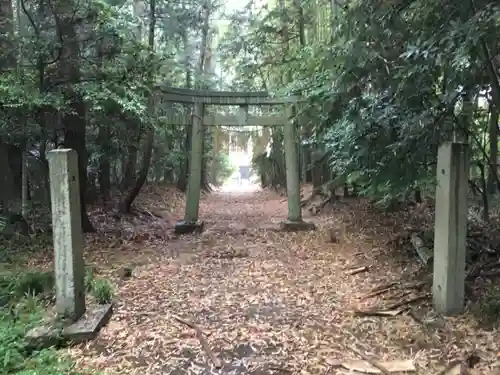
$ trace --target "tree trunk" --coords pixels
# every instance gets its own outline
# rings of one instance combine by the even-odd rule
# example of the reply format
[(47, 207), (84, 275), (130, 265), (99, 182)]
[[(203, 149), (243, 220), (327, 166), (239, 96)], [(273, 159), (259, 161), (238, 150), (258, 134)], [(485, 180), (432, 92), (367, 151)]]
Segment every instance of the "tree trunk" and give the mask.
[(85, 139), (86, 125), (84, 115), (85, 109), (81, 98), (77, 97), (77, 93), (73, 93), (73, 96), (66, 96), (66, 100), (71, 101), (71, 109), (75, 112), (64, 115), (64, 122), (66, 129), (64, 142), (64, 146), (67, 148), (74, 149), (78, 155), (78, 169), (80, 185), (80, 196), (81, 210), (82, 230), (85, 232), (94, 232), (95, 230), (89, 219), (86, 208), (86, 197), (85, 199), (87, 183), (87, 155)]
[[(119, 210), (123, 213), (129, 213), (133, 202), (140, 192), (147, 179), (153, 151), (154, 137), (154, 127), (150, 124), (147, 129), (146, 138), (142, 152), (143, 156), (141, 168), (133, 186), (125, 196), (120, 204)], [(150, 6), (149, 12), (150, 16), (148, 39), (149, 50), (151, 61), (154, 59), (154, 40), (156, 20), (155, 7), (156, 9), (156, 0), (150, 0), (149, 4)], [(155, 103), (153, 95), (150, 93), (148, 100), (149, 113), (153, 113)], [(149, 83), (152, 87), (154, 74), (153, 69), (150, 69)]]
[(14, 197), (15, 193), (15, 185), (11, 173), (4, 173), (6, 172), (10, 172), (9, 157), (8, 147), (0, 140), (0, 169), (5, 172), (0, 175), (0, 186), (2, 187), (0, 190), (0, 211), (5, 210), (10, 210), (10, 204)]
[(420, 188), (416, 188), (414, 192), (414, 199), (416, 203), (422, 203), (422, 193)]
[(109, 153), (110, 149), (110, 139), (111, 135), (109, 126), (107, 124), (99, 126), (99, 132), (98, 136), (100, 148), (99, 167), (99, 184), (100, 194), (103, 201), (109, 201), (110, 197), (111, 181), (111, 172), (110, 157)]
[[(303, 179), (303, 183), (309, 182), (308, 177), (308, 173), (310, 158), (310, 147), (302, 145), (300, 141), (299, 146), (301, 164), (301, 175)], [(295, 5), (298, 11), (299, 19), (298, 21), (299, 25), (299, 42), (301, 49), (305, 48), (306, 44), (305, 24), (304, 9), (301, 2), (296, 0)], [(309, 134), (308, 129), (302, 129), (306, 131), (298, 132), (301, 139), (308, 138)], [(299, 122), (300, 127), (301, 122)]]
[(318, 188), (321, 187), (322, 184), (321, 167), (315, 164), (312, 168), (312, 183), (314, 188)]
[(22, 169), (21, 174), (22, 172), (21, 191), (21, 213), (24, 219), (27, 220), (29, 215), (29, 201), (28, 203), (29, 195), (28, 175), (27, 160), (26, 156), (27, 154), (25, 150), (22, 155)]
[[(209, 89), (204, 82), (206, 72), (210, 74), (212, 60), (211, 55), (211, 50), (210, 45), (211, 41), (209, 36), (210, 26), (209, 21), (212, 7), (211, 0), (206, 0), (204, 7), (202, 32), (200, 50), (200, 55), (198, 63), (198, 80), (196, 83), (197, 88)], [(204, 191), (210, 191), (210, 186), (208, 182), (208, 173), (207, 158), (203, 157), (202, 162), (202, 171), (201, 186)], [(209, 130), (205, 127), (204, 132), (204, 141), (202, 144), (202, 154), (205, 155), (206, 151), (207, 137), (209, 140), (211, 135)], [(204, 108), (203, 115), (207, 114), (207, 108)]]
[[(187, 188), (188, 175), (189, 171), (189, 157), (191, 150), (192, 126), (188, 126), (186, 130), (186, 135), (184, 139), (184, 146), (185, 152), (182, 164), (180, 170), (180, 174), (177, 183), (177, 187), (181, 192), (186, 192)], [(192, 77), (190, 63), (190, 59), (188, 37), (185, 30), (182, 35), (185, 55), (185, 66), (186, 70), (185, 74), (186, 84), (186, 88), (192, 88)], [(191, 112), (192, 109), (185, 107), (186, 112)]]
[[(83, 100), (80, 95), (69, 86), (63, 92), (64, 98), (69, 104), (70, 111), (64, 113), (62, 120), (65, 134), (64, 141), (64, 147), (76, 150), (78, 157), (78, 168), (80, 187), (81, 216), (82, 228), (83, 232), (91, 232), (96, 231), (89, 219), (86, 208), (86, 200), (87, 162), (88, 164), (86, 145), (86, 110)], [(80, 81), (80, 62), (79, 39), (75, 31), (73, 21), (74, 10), (65, 3), (60, 3), (60, 7), (57, 12), (61, 15), (59, 32), (63, 35), (63, 40), (61, 56), (59, 67), (61, 77), (73, 84)]]
[(13, 8), (11, 0), (0, 0), (0, 46), (1, 50), (0, 57), (0, 73), (6, 71), (15, 69), (16, 63), (15, 55), (16, 57), (13, 41), (13, 30), (14, 32), (13, 23)]
[(122, 185), (122, 189), (128, 189), (133, 185), (136, 172), (137, 168), (138, 150), (135, 144), (129, 144), (128, 148), (127, 146), (128, 153), (125, 165), (124, 166)]
[[(166, 184), (170, 184), (174, 182), (174, 167), (169, 159), (167, 162), (163, 164), (163, 183)], [(174, 129), (172, 129), (172, 133), (168, 134), (166, 134), (165, 139), (166, 150), (165, 151), (167, 154), (173, 150), (174, 148), (174, 139), (172, 135), (174, 133)]]
[(490, 150), (489, 157), (489, 163), (490, 161), (489, 169), (487, 185), (489, 194), (494, 194), (497, 189), (497, 170), (498, 148), (498, 122), (499, 114), (496, 106), (492, 102), (490, 105), (489, 134), (489, 146)]
[(134, 184), (121, 201), (119, 209), (120, 213), (129, 213), (131, 209), (132, 204), (142, 188), (147, 179), (149, 169), (152, 155), (154, 138), (154, 129), (150, 129), (152, 130), (148, 130), (146, 140), (144, 144), (143, 151), (143, 157), (140, 170), (138, 174), (137, 178)]
[(95, 232), (95, 229), (89, 219), (86, 208), (87, 167), (87, 155), (85, 138), (86, 134), (85, 111), (84, 104), (79, 96), (75, 93), (66, 93), (65, 98), (71, 103), (69, 107), (73, 110), (64, 116), (65, 133), (64, 146), (67, 148), (74, 149), (78, 155), (78, 170), (80, 186), (81, 219), (82, 225), (82, 230), (85, 232)]
[(177, 187), (181, 192), (186, 192), (187, 188), (187, 179), (189, 168), (189, 154), (191, 150), (191, 140), (192, 132), (191, 125), (187, 127), (186, 135), (184, 139), (184, 148), (186, 152), (184, 156), (182, 165), (180, 169), (180, 174), (177, 183)]

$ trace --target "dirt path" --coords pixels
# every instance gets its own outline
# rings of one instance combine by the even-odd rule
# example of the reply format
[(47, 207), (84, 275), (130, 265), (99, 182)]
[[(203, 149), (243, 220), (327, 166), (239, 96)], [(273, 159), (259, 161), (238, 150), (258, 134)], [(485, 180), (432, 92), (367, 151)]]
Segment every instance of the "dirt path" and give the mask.
[[(86, 346), (71, 349), (71, 353), (85, 367), (99, 369), (111, 374), (170, 374), (238, 374), (257, 375), (280, 374), (349, 374), (347, 370), (335, 367), (335, 360), (358, 359), (355, 350), (387, 360), (411, 359), (421, 374), (435, 374), (435, 367), (475, 347), (480, 348), (483, 366), (492, 366), (500, 337), (495, 330), (480, 330), (469, 315), (448, 320), (436, 319), (436, 327), (421, 324), (408, 314), (402, 313), (394, 317), (354, 317), (351, 312), (355, 308), (380, 304), (383, 296), (386, 305), (426, 293), (427, 289), (395, 288), (383, 295), (363, 300), (358, 298), (378, 285), (403, 279), (411, 282), (420, 272), (418, 264), (406, 254), (390, 252), (386, 244), (394, 229), (375, 223), (366, 209), (353, 203), (337, 206), (331, 215), (314, 217), (319, 230), (307, 233), (285, 233), (276, 231), (279, 221), (286, 217), (286, 200), (275, 194), (263, 191), (239, 193), (220, 192), (210, 195), (201, 202), (200, 215), (206, 222), (205, 232), (199, 236), (188, 236), (167, 242), (158, 259), (136, 268), (132, 279), (118, 283), (115, 314), (98, 339)], [(175, 316), (194, 322), (203, 330), (212, 352), (224, 361), (224, 367), (217, 371), (202, 348), (193, 330), (176, 320)], [(336, 230), (339, 243), (329, 242), (331, 227)], [(420, 314), (431, 316), (425, 302), (421, 302)], [(367, 271), (351, 274), (350, 269), (367, 266)]]

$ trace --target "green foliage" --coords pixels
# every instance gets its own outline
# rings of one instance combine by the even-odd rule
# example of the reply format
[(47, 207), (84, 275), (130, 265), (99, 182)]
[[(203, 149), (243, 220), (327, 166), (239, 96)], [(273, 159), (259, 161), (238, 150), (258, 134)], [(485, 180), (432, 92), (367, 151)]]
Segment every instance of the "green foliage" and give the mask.
[(97, 278), (95, 276), (95, 269), (90, 266), (85, 268), (85, 280), (84, 278), (86, 292), (91, 294), (98, 304), (106, 304), (112, 302), (113, 293), (113, 289), (111, 284), (108, 280)]
[(102, 279), (96, 279), (92, 281), (92, 285), (91, 294), (99, 304), (107, 304), (112, 301), (113, 293), (113, 289), (111, 284), (108, 280)]
[(5, 303), (9, 301), (15, 301), (27, 295), (36, 296), (45, 293), (52, 292), (54, 285), (54, 275), (52, 271), (47, 271), (43, 272), (37, 271), (24, 271), (20, 272), (6, 272), (0, 275), (0, 296), (3, 296)]
[(485, 295), (482, 300), (480, 307), (480, 311), (486, 320), (492, 322), (498, 322), (500, 315), (500, 291), (496, 288), (488, 291)]
[(213, 169), (215, 172), (215, 176), (214, 180), (217, 185), (221, 185), (237, 170), (232, 164), (230, 158), (225, 154), (219, 153), (212, 159), (212, 163), (214, 163)]
[(48, 291), (52, 291), (55, 283), (53, 271), (39, 272), (33, 271), (35, 272), (29, 272), (23, 273), (17, 278), (16, 287), (15, 291), (18, 296), (25, 294), (37, 295)]
[(54, 349), (47, 349), (39, 351), (33, 351), (24, 338), (27, 330), (36, 326), (40, 321), (43, 315), (43, 309), (38, 300), (31, 295), (20, 300), (14, 305), (9, 308), (0, 308), (0, 374), (34, 375), (38, 374), (57, 375), (63, 374), (74, 375), (84, 375), (76, 370), (72, 362), (66, 357), (59, 353)]
[[(500, 51), (499, 32), (500, 7), (492, 0), (476, 1), (465, 7), (461, 1), (453, 0), (445, 4), (424, 0), (418, 0), (405, 4), (370, 0), (345, 2), (345, 7), (339, 8), (337, 2), (309, 1), (287, 3), (285, 9), (265, 8), (245, 18), (235, 15), (221, 46), (221, 52), (227, 65), (236, 65), (237, 82), (249, 88), (261, 85), (274, 92), (299, 92), (308, 100), (296, 117), (303, 120), (306, 137), (301, 140), (314, 149), (326, 152), (332, 176), (341, 176), (362, 187), (362, 194), (379, 199), (383, 206), (394, 200), (405, 199), (417, 188), (434, 185), (437, 145), (450, 138), (452, 129), (468, 129), (472, 149), (476, 159), (483, 161), (487, 146), (485, 101), (500, 103), (490, 92), (498, 86), (498, 61), (488, 62)], [(289, 40), (283, 32), (287, 27), (289, 32)], [(332, 25), (331, 15), (338, 14)], [(280, 54), (277, 50), (289, 51)], [(280, 89), (286, 81), (287, 87)]]

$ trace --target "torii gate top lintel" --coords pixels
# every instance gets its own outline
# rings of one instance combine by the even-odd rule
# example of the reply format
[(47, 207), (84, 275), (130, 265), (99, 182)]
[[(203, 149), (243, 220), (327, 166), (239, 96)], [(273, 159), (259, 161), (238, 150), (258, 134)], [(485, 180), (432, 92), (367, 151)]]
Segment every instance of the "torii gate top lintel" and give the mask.
[(263, 91), (255, 92), (212, 91), (208, 90), (196, 90), (181, 88), (176, 88), (161, 86), (157, 86), (157, 90), (161, 93), (161, 100), (166, 102), (189, 103), (199, 103), (211, 105), (268, 105), (291, 104), (299, 102), (300, 96), (273, 97), (267, 92)]

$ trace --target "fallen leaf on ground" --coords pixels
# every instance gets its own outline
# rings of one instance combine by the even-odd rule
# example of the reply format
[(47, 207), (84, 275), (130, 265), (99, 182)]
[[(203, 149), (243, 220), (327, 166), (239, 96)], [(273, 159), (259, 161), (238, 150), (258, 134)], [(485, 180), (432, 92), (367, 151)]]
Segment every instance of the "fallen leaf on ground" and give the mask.
[[(367, 374), (381, 374), (382, 371), (363, 360), (348, 360), (344, 361), (327, 361), (330, 366), (335, 367), (342, 367), (346, 369), (351, 371), (355, 371)], [(405, 372), (412, 372), (417, 371), (412, 360), (394, 360), (392, 361), (378, 361), (378, 363), (388, 371), (392, 373)]]
[[(369, 360), (390, 367), (391, 359), (408, 358), (409, 353), (420, 375), (436, 375), (440, 368), (439, 364), (462, 356), (466, 352), (477, 349), (482, 353), (478, 370), (481, 375), (492, 375), (500, 334), (497, 328), (486, 328), (478, 323), (477, 315), (463, 314), (448, 321), (445, 333), (422, 329), (422, 325), (403, 313), (410, 303), (424, 317), (432, 315), (432, 307), (419, 296), (430, 290), (432, 275), (421, 267), (414, 254), (386, 246), (387, 238), (408, 230), (408, 222), (414, 227), (424, 228), (432, 226), (432, 219), (417, 222), (409, 210), (387, 213), (377, 210), (364, 198), (340, 199), (331, 204), (331, 215), (325, 209), (313, 217), (304, 209), (304, 221), (314, 221), (318, 228), (316, 232), (282, 233), (278, 224), (287, 217), (287, 204), (272, 190), (220, 191), (202, 195), (199, 218), (206, 223), (203, 234), (174, 236), (168, 221), (154, 214), (159, 210), (168, 212), (173, 223), (184, 216), (184, 195), (172, 187), (145, 187), (136, 204), (136, 214), (113, 218), (111, 209), (91, 208), (90, 215), (99, 232), (85, 235), (85, 262), (96, 266), (99, 276), (111, 278), (115, 288), (116, 310), (110, 322), (93, 342), (67, 349), (80, 368), (111, 375), (238, 374), (262, 374), (327, 375), (328, 367), (325, 358), (344, 358), (354, 343), (347, 331), (357, 338), (356, 345), (360, 353), (370, 353)], [(47, 245), (43, 251), (31, 252), (30, 264), (53, 269), (53, 248)], [(495, 218), (484, 231), (490, 248), (500, 248), (500, 223)], [(203, 330), (206, 343), (201, 344), (194, 329), (172, 319), (174, 315), (188, 317)], [(332, 246), (323, 236), (331, 228), (342, 228), (341, 243)], [(360, 302), (357, 296), (393, 286), (393, 290)], [(118, 269), (125, 266), (133, 268), (133, 277), (120, 283)], [(346, 277), (346, 272), (370, 264), (370, 270), (357, 277)], [(357, 310), (386, 318), (357, 315), (345, 310), (346, 306), (355, 306)], [(203, 344), (223, 363), (222, 370), (217, 370)], [(389, 297), (402, 306), (390, 309)], [(404, 298), (394, 295), (409, 291), (411, 295)], [(138, 233), (142, 243), (131, 241)], [(474, 287), (484, 292), (484, 283)], [(370, 362), (359, 355), (351, 358)], [(245, 249), (244, 256), (234, 253)], [(497, 232), (498, 247), (493, 241)]]
[(354, 310), (354, 315), (359, 316), (396, 316), (402, 313), (406, 309), (396, 309), (394, 310)]
[(391, 286), (384, 289), (381, 289), (373, 292), (367, 293), (360, 297), (361, 301), (362, 300), (375, 297), (385, 293), (393, 289), (395, 287)]

